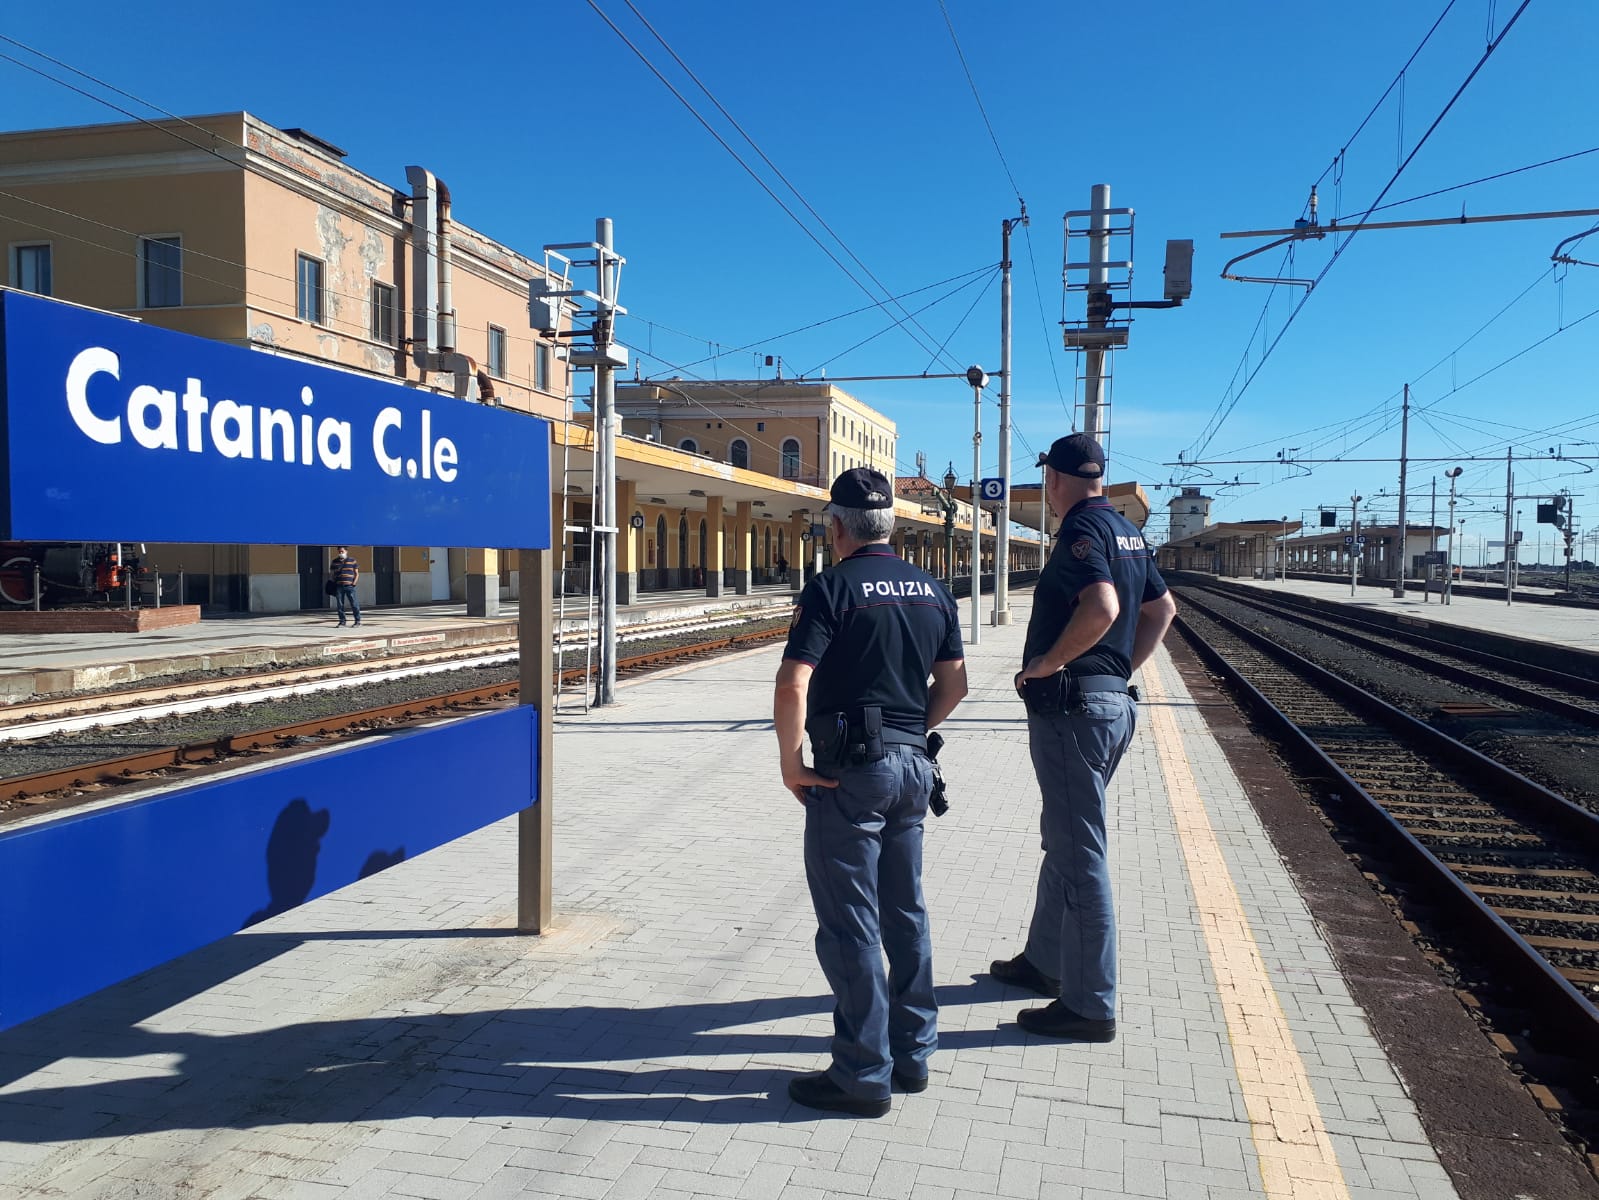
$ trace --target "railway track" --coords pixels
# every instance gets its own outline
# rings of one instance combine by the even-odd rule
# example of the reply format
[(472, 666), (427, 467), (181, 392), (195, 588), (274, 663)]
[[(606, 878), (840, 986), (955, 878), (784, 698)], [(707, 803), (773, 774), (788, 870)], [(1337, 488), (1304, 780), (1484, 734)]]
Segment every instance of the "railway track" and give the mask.
[(1599, 817), (1219, 611), (1190, 592), (1176, 626), (1203, 659), (1283, 744), (1323, 796), (1325, 809), (1360, 821), (1405, 871), (1445, 907), (1469, 937), (1471, 948), (1496, 963), (1496, 979), (1536, 1012), (1540, 1033), (1593, 1071), (1599, 1064)]
[[(242, 674), (83, 693), (0, 706), (0, 743), (41, 737), (60, 732), (156, 719), (246, 703), (261, 703), (282, 695), (302, 694), (373, 682), (516, 661), (517, 641), (513, 636), (456, 649), (419, 651), (386, 655), (381, 658), (267, 669)], [(623, 628), (618, 634), (619, 645), (707, 630), (745, 626), (761, 621), (759, 616), (738, 615), (643, 624)], [(563, 630), (556, 639), (557, 657), (576, 656), (593, 643), (593, 634), (584, 629)], [(336, 642), (328, 647), (329, 653), (341, 653)]]
[[(1291, 622), (1476, 689), (1491, 692), (1524, 707), (1537, 709), (1599, 729), (1599, 681), (1419, 635), (1399, 635), (1386, 627), (1351, 614), (1332, 613), (1301, 603), (1291, 596), (1260, 597), (1241, 591), (1207, 588), (1199, 590), (1251, 610)], [(1192, 598), (1196, 589), (1184, 588), (1182, 594)]]
[[(376, 707), (196, 741), (144, 749), (133, 753), (0, 780), (0, 822), (26, 813), (66, 807), (98, 796), (84, 791), (135, 781), (159, 772), (215, 768), (233, 756), (302, 748), (310, 742), (337, 738), (358, 731), (385, 728), (445, 714), (463, 715), (512, 702), (519, 691), (516, 682), (507, 680)], [(617, 661), (618, 676), (635, 675), (759, 645), (786, 636), (787, 622), (772, 628), (730, 633), (693, 644), (655, 649)], [(570, 667), (558, 673), (562, 683), (576, 683), (585, 677), (584, 667)]]

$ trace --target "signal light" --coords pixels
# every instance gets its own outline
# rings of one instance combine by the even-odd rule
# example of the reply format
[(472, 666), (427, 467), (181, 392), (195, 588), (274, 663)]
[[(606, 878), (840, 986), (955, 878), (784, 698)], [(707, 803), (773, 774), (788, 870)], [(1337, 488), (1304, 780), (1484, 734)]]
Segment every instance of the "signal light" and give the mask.
[(1564, 529), (1566, 525), (1566, 510), (1568, 502), (1567, 497), (1554, 497), (1551, 501), (1537, 503), (1537, 523), (1554, 525), (1558, 529)]

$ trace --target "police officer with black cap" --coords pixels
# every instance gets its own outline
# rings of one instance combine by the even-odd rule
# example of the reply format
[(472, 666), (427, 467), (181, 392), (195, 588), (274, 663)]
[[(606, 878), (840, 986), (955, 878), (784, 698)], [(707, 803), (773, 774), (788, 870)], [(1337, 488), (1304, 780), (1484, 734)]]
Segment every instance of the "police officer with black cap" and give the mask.
[[(927, 755), (927, 732), (949, 715), (967, 691), (958, 609), (941, 583), (898, 556), (886, 543), (894, 528), (893, 487), (883, 474), (865, 467), (845, 471), (833, 484), (827, 510), (836, 563), (807, 583), (798, 600), (775, 690), (774, 713), (783, 783), (805, 808), (804, 863), (818, 923), (816, 954), (835, 996), (831, 1067), (790, 1081), (789, 1095), (802, 1105), (861, 1116), (881, 1116), (890, 1110), (892, 1086), (911, 1093), (924, 1090), (937, 1037), (929, 932), (920, 879), (923, 823), (934, 785), (934, 767)], [(814, 767), (805, 766), (802, 755), (806, 733), (811, 739)]]
[(1024, 665), (1013, 682), (1027, 705), (1031, 756), (1042, 795), (1043, 862), (1024, 953), (991, 964), (993, 977), (1054, 998), (1048, 1006), (1020, 1012), (1021, 1027), (1043, 1036), (1104, 1043), (1115, 1037), (1116, 940), (1106, 837), (1106, 789), (1135, 731), (1137, 694), (1128, 687), (1129, 676), (1155, 651), (1177, 610), (1139, 529), (1117, 512), (1102, 494), (1105, 455), (1094, 437), (1080, 433), (1058, 439), (1041, 459), (1049, 508), (1061, 519), (1055, 547), (1037, 585), (1025, 642)]

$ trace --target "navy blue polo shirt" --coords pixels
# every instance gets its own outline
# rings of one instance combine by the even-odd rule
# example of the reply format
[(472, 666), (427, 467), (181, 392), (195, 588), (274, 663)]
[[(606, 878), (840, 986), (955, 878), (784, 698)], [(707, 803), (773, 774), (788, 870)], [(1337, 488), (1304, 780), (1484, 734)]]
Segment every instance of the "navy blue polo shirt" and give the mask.
[(918, 735), (926, 732), (928, 682), (933, 662), (964, 659), (958, 610), (946, 587), (924, 571), (901, 558), (885, 543), (866, 545), (808, 582), (799, 596), (784, 655), (815, 667), (809, 686), (807, 704), (809, 716), (879, 705), (885, 726)]
[(1140, 606), (1165, 594), (1167, 588), (1140, 531), (1100, 495), (1076, 503), (1060, 523), (1056, 544), (1035, 588), (1033, 608), (1026, 635), (1023, 663), (1049, 650), (1069, 622), (1082, 589), (1096, 582), (1111, 582), (1117, 593), (1121, 612), (1099, 643), (1067, 666), (1073, 675), (1113, 675), (1126, 679), (1131, 673), (1131, 660)]

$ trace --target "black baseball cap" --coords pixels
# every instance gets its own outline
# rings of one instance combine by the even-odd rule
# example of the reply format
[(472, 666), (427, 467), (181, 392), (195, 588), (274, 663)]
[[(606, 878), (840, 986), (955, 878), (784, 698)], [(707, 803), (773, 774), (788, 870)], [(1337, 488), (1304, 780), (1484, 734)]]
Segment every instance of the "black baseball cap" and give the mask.
[(831, 503), (841, 508), (858, 509), (891, 509), (894, 504), (893, 488), (888, 479), (882, 473), (870, 468), (860, 467), (846, 470), (835, 479), (830, 490)]
[(1103, 476), (1106, 464), (1104, 452), (1096, 438), (1084, 433), (1074, 433), (1058, 439), (1052, 444), (1048, 452), (1039, 456), (1037, 465), (1042, 466), (1046, 465), (1060, 473), (1086, 479), (1098, 479)]

